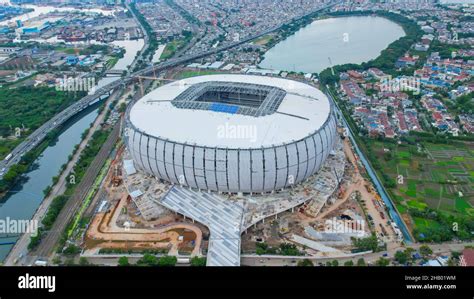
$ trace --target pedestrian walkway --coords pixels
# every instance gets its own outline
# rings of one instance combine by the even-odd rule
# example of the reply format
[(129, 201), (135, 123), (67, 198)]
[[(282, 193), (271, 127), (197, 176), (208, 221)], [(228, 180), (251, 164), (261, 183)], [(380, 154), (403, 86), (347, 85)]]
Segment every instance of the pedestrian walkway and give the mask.
[(210, 231), (210, 235), (207, 258), (207, 266), (240, 266), (240, 251), (242, 222), (244, 210), (241, 204), (237, 202), (223, 199), (214, 194), (200, 191), (196, 191), (178, 186), (174, 186), (159, 203), (169, 209), (201, 223), (207, 226)]

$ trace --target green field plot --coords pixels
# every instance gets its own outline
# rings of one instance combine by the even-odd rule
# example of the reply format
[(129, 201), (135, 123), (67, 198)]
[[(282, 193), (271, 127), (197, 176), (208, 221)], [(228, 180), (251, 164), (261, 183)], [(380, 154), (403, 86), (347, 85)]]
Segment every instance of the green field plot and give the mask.
[(436, 221), (419, 217), (413, 217), (414, 222), (416, 227), (421, 230), (424, 230), (428, 228), (435, 228), (439, 226), (439, 225)]
[(464, 213), (466, 210), (471, 208), (471, 206), (465, 199), (461, 198), (457, 198), (455, 202), (455, 206), (458, 211)]
[(415, 208), (421, 210), (425, 209), (427, 206), (427, 204), (418, 200), (410, 200), (406, 202), (407, 206), (410, 207)]
[[(446, 213), (448, 215), (468, 215), (474, 207), (471, 205), (474, 201), (474, 143), (459, 143), (455, 145), (424, 143), (419, 145), (403, 144), (395, 144), (390, 142), (370, 141), (370, 146), (381, 166), (379, 171), (380, 177), (384, 174), (394, 179), (397, 183), (394, 188), (390, 189), (391, 196), (395, 202), (398, 210), (402, 213), (407, 213), (409, 209), (422, 211), (428, 208)], [(402, 178), (401, 185), (398, 179), (400, 175)]]

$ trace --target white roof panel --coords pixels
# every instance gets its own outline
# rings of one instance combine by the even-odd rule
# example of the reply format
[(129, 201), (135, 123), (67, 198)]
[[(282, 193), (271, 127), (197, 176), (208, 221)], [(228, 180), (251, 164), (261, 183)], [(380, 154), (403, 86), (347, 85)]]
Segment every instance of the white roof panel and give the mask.
[[(304, 83), (280, 78), (260, 76), (224, 74), (193, 77), (170, 83), (154, 90), (135, 103), (130, 112), (130, 120), (136, 128), (150, 135), (182, 143), (194, 144), (211, 147), (234, 148), (258, 148), (287, 143), (304, 138), (318, 130), (328, 118), (331, 109), (329, 101), (321, 91), (314, 87)], [(279, 106), (276, 113), (258, 117), (205, 110), (180, 109), (172, 105), (170, 101), (194, 84), (211, 81), (230, 82), (239, 82), (257, 84), (278, 87), (286, 91), (286, 95)]]

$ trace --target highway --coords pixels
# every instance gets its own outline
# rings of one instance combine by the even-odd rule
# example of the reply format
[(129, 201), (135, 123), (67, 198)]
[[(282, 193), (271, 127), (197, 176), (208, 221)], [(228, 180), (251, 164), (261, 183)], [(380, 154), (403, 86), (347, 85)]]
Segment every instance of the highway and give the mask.
[[(304, 259), (308, 259), (312, 261), (315, 266), (324, 265), (329, 261), (338, 260), (340, 266), (347, 261), (352, 260), (355, 266), (359, 258), (363, 258), (368, 265), (375, 265), (376, 261), (382, 257), (389, 259), (393, 259), (396, 251), (404, 251), (407, 247), (399, 245), (384, 251), (367, 253), (365, 254), (354, 255), (353, 257), (322, 257), (300, 256), (288, 256), (266, 255), (244, 254), (242, 255), (241, 264), (245, 266), (296, 266), (298, 261)], [(435, 244), (413, 243), (408, 247), (418, 250), (423, 245), (428, 245), (432, 250), (434, 255), (438, 256), (443, 255), (450, 256), (453, 251), (461, 252), (466, 246), (472, 246), (474, 243), (470, 242), (466, 243), (458, 242), (454, 242), (450, 243)]]
[(340, 1), (336, 2), (302, 16), (294, 18), (289, 21), (264, 31), (241, 40), (193, 55), (183, 56), (169, 60), (159, 64), (149, 66), (139, 71), (128, 74), (119, 80), (114, 81), (96, 90), (92, 93), (84, 97), (64, 110), (42, 125), (32, 133), (11, 152), (11, 159), (0, 161), (0, 179), (2, 179), (4, 174), (15, 164), (19, 162), (22, 156), (33, 149), (44, 140), (48, 133), (60, 126), (73, 116), (98, 100), (101, 100), (111, 94), (111, 92), (121, 85), (129, 84), (139, 76), (143, 76), (164, 70), (173, 67), (181, 65), (188, 62), (224, 51), (231, 49), (277, 30), (283, 26), (329, 8), (339, 3)]

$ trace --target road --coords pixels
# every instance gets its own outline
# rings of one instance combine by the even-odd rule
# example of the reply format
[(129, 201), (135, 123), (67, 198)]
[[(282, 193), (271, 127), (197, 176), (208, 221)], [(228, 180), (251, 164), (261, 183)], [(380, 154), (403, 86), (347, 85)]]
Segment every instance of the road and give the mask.
[[(66, 189), (66, 183), (73, 168), (76, 164), (83, 150), (87, 145), (92, 136), (96, 130), (103, 121), (108, 110), (110, 109), (108, 103), (113, 101), (120, 91), (117, 91), (109, 97), (103, 111), (99, 114), (89, 130), (87, 135), (81, 142), (77, 150), (62, 172), (56, 183), (48, 196), (43, 200), (33, 216), (32, 220), (36, 221), (40, 224), (52, 201), (55, 197), (64, 193)], [(30, 241), (30, 234), (22, 234), (3, 262), (5, 266), (14, 265), (16, 260), (19, 256), (26, 257), (28, 252), (27, 248)], [(23, 259), (18, 259), (17, 263), (21, 264), (25, 262)]]
[(337, 4), (342, 1), (336, 2), (302, 16), (298, 17), (274, 27), (239, 41), (200, 53), (192, 55), (187, 55), (172, 59), (156, 65), (153, 65), (141, 70), (127, 75), (119, 80), (114, 81), (96, 90), (91, 94), (84, 97), (64, 110), (42, 125), (31, 134), (11, 152), (12, 158), (0, 161), (0, 179), (2, 179), (4, 174), (7, 173), (11, 166), (18, 163), (23, 155), (30, 151), (43, 141), (47, 134), (51, 131), (57, 128), (77, 113), (81, 111), (99, 99), (104, 98), (109, 95), (115, 89), (121, 85), (125, 85), (130, 83), (138, 77), (162, 71), (194, 60), (225, 51), (245, 43), (277, 30), (283, 26), (329, 8)]
[[(399, 246), (390, 248), (386, 251), (364, 254), (351, 257), (344, 257), (336, 258), (332, 257), (326, 258), (302, 256), (289, 257), (287, 256), (270, 256), (248, 255), (242, 255), (241, 265), (250, 266), (295, 266), (299, 260), (308, 259), (312, 261), (315, 266), (320, 264), (324, 265), (329, 261), (338, 260), (340, 266), (346, 261), (351, 260), (356, 264), (356, 263), (359, 258), (364, 258), (365, 262), (370, 265), (375, 265), (375, 262), (386, 254), (387, 254), (387, 258), (392, 258), (397, 250), (403, 250), (407, 247)], [(473, 246), (474, 242), (468, 243), (454, 243), (432, 244), (427, 244), (432, 250), (434, 255), (448, 255), (453, 251), (462, 251), (467, 246)], [(424, 244), (417, 243), (410, 246), (408, 246), (416, 250)]]
[[(59, 127), (73, 116), (97, 101), (107, 97), (119, 86), (124, 86), (134, 81), (137, 77), (161, 71), (207, 56), (227, 50), (245, 43), (277, 30), (283, 26), (305, 17), (329, 8), (339, 3), (335, 2), (305, 15), (298, 17), (267, 30), (252, 36), (233, 43), (215, 48), (198, 54), (185, 56), (172, 59), (154, 66), (150, 66), (144, 69), (127, 75), (119, 80), (114, 81), (102, 87), (95, 90), (50, 119), (32, 133), (11, 152), (12, 156), (9, 160), (0, 161), (0, 180), (11, 166), (19, 162), (22, 156), (33, 149), (42, 142), (49, 132)], [(69, 221), (79, 206), (81, 201), (86, 195), (100, 169), (96, 167), (91, 167), (90, 171), (97, 174), (91, 175), (88, 170), (81, 183), (85, 185), (77, 187), (78, 192), (70, 199), (59, 215), (51, 231), (47, 233), (36, 252), (36, 256), (48, 256), (52, 251)], [(108, 140), (101, 150), (92, 165), (98, 165), (98, 163), (105, 160), (112, 146)], [(101, 151), (105, 148), (108, 149), (107, 155)], [(141, 54), (144, 52), (142, 48)]]
[(398, 227), (401, 231), (403, 235), (405, 242), (409, 243), (414, 241), (414, 239), (410, 232), (405, 223), (402, 219), (396, 208), (386, 191), (376, 172), (372, 167), (369, 161), (365, 156), (363, 152), (359, 147), (355, 139), (354, 134), (345, 117), (338, 105), (328, 86), (326, 86), (327, 91), (326, 94), (330, 100), (337, 113), (343, 121), (345, 127), (347, 128), (348, 136), (352, 142), (354, 148), (366, 170), (368, 174), (372, 180), (375, 187), (385, 204), (388, 209), (388, 212), (392, 220)]
[(76, 188), (73, 196), (67, 201), (65, 206), (61, 210), (50, 231), (46, 232), (46, 236), (43, 237), (38, 247), (31, 255), (33, 255), (47, 260), (66, 228), (70, 221), (77, 212), (88, 193), (110, 153), (112, 149), (115, 145), (118, 139), (120, 131), (120, 121), (118, 121), (112, 130), (108, 138), (88, 168), (81, 181)]

